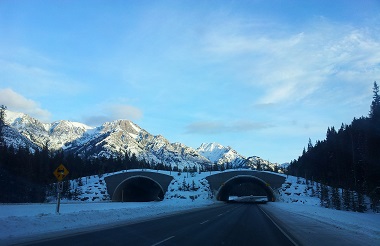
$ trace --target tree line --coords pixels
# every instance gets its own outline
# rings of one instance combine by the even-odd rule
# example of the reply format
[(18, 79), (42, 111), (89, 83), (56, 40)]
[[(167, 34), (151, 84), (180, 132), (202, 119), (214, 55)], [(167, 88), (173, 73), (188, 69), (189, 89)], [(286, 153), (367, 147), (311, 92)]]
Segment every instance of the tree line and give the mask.
[[(10, 126), (5, 125), (6, 107), (0, 105), (0, 202), (10, 203), (27, 202), (44, 202), (48, 194), (52, 192), (52, 184), (58, 182), (52, 173), (61, 163), (70, 171), (65, 180), (71, 180), (89, 176), (115, 172), (123, 170), (136, 169), (147, 169), (171, 171), (180, 173), (185, 172), (189, 174), (200, 172), (222, 171), (235, 168), (232, 163), (227, 163), (223, 165), (218, 165), (218, 163), (188, 166), (180, 168), (179, 165), (168, 165), (161, 162), (151, 162), (144, 160), (139, 160), (134, 153), (127, 153), (123, 156), (112, 158), (84, 158), (74, 153), (64, 152), (63, 150), (53, 151), (48, 150), (49, 142), (46, 142), (40, 149), (30, 150), (29, 148), (21, 146), (17, 148), (11, 145), (6, 145), (4, 137), (4, 133), (10, 130)], [(257, 170), (279, 171), (277, 169), (273, 170), (259, 160), (257, 164)], [(64, 181), (65, 191), (68, 192), (67, 182)], [(242, 164), (242, 168), (247, 168), (247, 164)]]
[(298, 159), (291, 162), (288, 168), (288, 174), (299, 176), (322, 183), (329, 186), (341, 188), (348, 191), (356, 191), (362, 201), (361, 195), (365, 194), (371, 198), (373, 203), (378, 203), (379, 198), (378, 189), (380, 186), (380, 105), (379, 86), (374, 81), (373, 90), (373, 99), (370, 108), (369, 116), (358, 119), (354, 118), (350, 125), (342, 124), (338, 131), (333, 127), (328, 127), (325, 140), (318, 141), (313, 145), (310, 139), (306, 148)]
[(107, 159), (103, 158), (97, 159), (83, 159), (73, 154), (65, 154), (61, 151), (51, 153), (45, 145), (41, 150), (31, 151), (23, 147), (16, 149), (12, 146), (1, 144), (0, 149), (0, 202), (14, 203), (21, 202), (44, 202), (48, 185), (57, 182), (56, 178), (53, 174), (54, 170), (62, 163), (69, 171), (69, 175), (64, 179), (74, 179), (87, 176), (96, 175), (100, 175), (106, 173), (129, 169), (146, 168), (150, 167), (147, 162), (138, 160), (134, 154), (131, 158), (121, 158)]
[(110, 159), (106, 158), (93, 158), (89, 159), (83, 158), (74, 153), (67, 153), (62, 150), (51, 152), (48, 147), (47, 141), (42, 148), (31, 151), (29, 148), (21, 146), (17, 148), (11, 145), (5, 143), (4, 133), (11, 128), (5, 124), (6, 108), (3, 104), (0, 108), (0, 202), (8, 203), (29, 202), (44, 202), (46, 198), (47, 193), (51, 192), (51, 184), (58, 182), (52, 172), (62, 163), (70, 172), (65, 179), (66, 180), (89, 176), (115, 172), (123, 170), (136, 169), (147, 169), (162, 170), (178, 172), (195, 172), (223, 170), (225, 169), (215, 164), (207, 167), (201, 166), (197, 168), (196, 166), (180, 168), (177, 166), (168, 165), (161, 162), (156, 163), (138, 159), (134, 153), (126, 153), (125, 155)]
[[(127, 155), (111, 159), (100, 158), (88, 159), (84, 159), (73, 153), (65, 153), (61, 150), (53, 152), (48, 149), (48, 142), (45, 143), (43, 147), (32, 151), (26, 147), (22, 147), (16, 148), (5, 143), (4, 132), (10, 127), (5, 124), (5, 106), (0, 106), (0, 202), (10, 203), (27, 202), (44, 202), (50, 184), (57, 182), (53, 172), (61, 163), (70, 171), (66, 179), (74, 179), (87, 176), (96, 175), (130, 169), (147, 168), (151, 168), (151, 164), (143, 160), (138, 160), (135, 154)], [(158, 165), (157, 168), (168, 169), (168, 166)]]

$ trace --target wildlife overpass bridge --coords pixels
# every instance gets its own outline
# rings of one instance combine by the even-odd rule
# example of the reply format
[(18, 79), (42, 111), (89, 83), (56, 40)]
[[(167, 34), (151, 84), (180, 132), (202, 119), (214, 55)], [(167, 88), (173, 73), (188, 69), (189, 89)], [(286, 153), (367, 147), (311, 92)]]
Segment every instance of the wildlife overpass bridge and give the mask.
[(228, 201), (230, 196), (267, 196), (268, 201), (276, 201), (276, 196), (274, 190), (279, 189), (285, 181), (285, 176), (281, 174), (271, 172), (251, 170), (234, 170), (230, 171), (227, 171), (211, 175), (205, 178), (207, 179), (211, 189), (215, 195), (217, 200), (222, 201)]
[(129, 171), (105, 177), (105, 180), (108, 192), (113, 202), (114, 201), (139, 202), (159, 200), (162, 200), (173, 177), (172, 176), (156, 172), (146, 171)]
[[(249, 170), (228, 170), (230, 171), (219, 172), (206, 177), (212, 191), (215, 195), (216, 199), (222, 201), (228, 201), (230, 196), (266, 196), (269, 201), (276, 201), (276, 196), (274, 190), (280, 188), (285, 181), (285, 175), (270, 172)], [(105, 177), (108, 192), (113, 202), (114, 201), (137, 202), (160, 200), (163, 199), (170, 183), (173, 179), (173, 176), (157, 172), (149, 171), (142, 171), (133, 170), (116, 174)]]

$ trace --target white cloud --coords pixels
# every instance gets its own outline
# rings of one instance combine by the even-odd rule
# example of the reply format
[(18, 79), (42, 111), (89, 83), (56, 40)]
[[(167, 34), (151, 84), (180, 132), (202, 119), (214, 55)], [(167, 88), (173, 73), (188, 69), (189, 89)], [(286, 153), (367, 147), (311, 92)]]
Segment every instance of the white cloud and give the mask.
[(233, 30), (222, 30), (214, 29), (205, 37), (204, 48), (212, 61), (232, 66), (231, 71), (235, 70), (236, 76), (241, 77), (250, 84), (263, 90), (262, 96), (256, 102), (261, 104), (291, 102), (298, 101), (316, 93), (322, 88), (328, 87), (330, 82), (350, 83), (354, 82), (360, 85), (378, 79), (380, 75), (380, 37), (375, 27), (367, 29), (333, 23), (329, 23), (326, 19), (321, 19), (316, 22), (305, 26), (301, 32), (280, 32), (283, 28), (279, 25), (271, 30), (266, 30), (265, 34), (259, 29), (251, 28), (243, 23), (239, 26), (235, 23)]
[(7, 89), (0, 89), (0, 103), (1, 105), (5, 105), (9, 110), (18, 112), (22, 112), (30, 115), (40, 120), (45, 121), (49, 121), (51, 114), (49, 111), (42, 109), (38, 103), (30, 99), (28, 99), (9, 88), (5, 88)]
[(142, 117), (142, 113), (141, 110), (135, 107), (129, 105), (115, 104), (114, 105), (110, 105), (106, 106), (106, 110), (110, 113), (111, 117), (115, 118), (116, 119), (122, 119), (137, 120), (141, 118)]
[(108, 104), (101, 105), (95, 108), (99, 109), (99, 111), (90, 116), (89, 116), (84, 119), (85, 123), (89, 125), (94, 126), (102, 125), (103, 123), (121, 119), (129, 120), (134, 121), (141, 119), (143, 115), (142, 111), (140, 109), (130, 105), (124, 104), (116, 104), (106, 103)]
[(186, 128), (186, 133), (207, 134), (222, 134), (230, 132), (246, 132), (254, 130), (258, 130), (273, 127), (273, 125), (267, 123), (250, 121), (236, 121), (228, 123), (221, 121), (204, 121), (200, 122), (196, 122), (189, 124)]

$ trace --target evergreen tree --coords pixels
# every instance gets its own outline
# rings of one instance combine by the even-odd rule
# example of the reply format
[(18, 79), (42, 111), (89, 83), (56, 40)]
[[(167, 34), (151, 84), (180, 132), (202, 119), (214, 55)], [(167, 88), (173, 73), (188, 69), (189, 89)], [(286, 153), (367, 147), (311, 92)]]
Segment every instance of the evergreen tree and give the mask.
[(316, 183), (316, 192), (315, 190), (316, 197), (319, 197), (320, 199), (321, 191), (321, 187), (319, 183)]
[(81, 195), (81, 191), (79, 187), (76, 187), (73, 192), (72, 197), (73, 200), (79, 200), (79, 196)]
[(360, 212), (365, 212), (367, 209), (364, 201), (364, 197), (362, 193), (358, 192), (357, 193), (357, 211)]
[(130, 159), (130, 169), (138, 169), (139, 167), (139, 162), (135, 154), (133, 153), (131, 158)]
[(229, 162), (227, 162), (225, 168), (225, 170), (231, 169), (232, 163), (230, 166)]
[(77, 185), (79, 186), (83, 186), (83, 182), (81, 177), (77, 179)]
[[(371, 191), (380, 186), (380, 151), (380, 103), (379, 88), (376, 82), (374, 82), (373, 93), (373, 99), (370, 112), (369, 117), (354, 118), (350, 125), (342, 123), (338, 132), (332, 127), (328, 127), (326, 135), (326, 140), (318, 141), (313, 147), (310, 138), (307, 147), (308, 148), (303, 150), (302, 154), (298, 159), (291, 162), (288, 168), (288, 173), (297, 176), (301, 174), (329, 184), (332, 187), (341, 187), (346, 190), (356, 191), (363, 195), (368, 195)], [(359, 202), (356, 198), (351, 201)]]
[(377, 121), (380, 119), (380, 100), (379, 91), (379, 87), (375, 80), (373, 87), (373, 100), (371, 105), (369, 117), (374, 120)]
[(380, 202), (380, 187), (376, 187), (373, 191), (370, 192), (370, 198), (371, 204), (370, 204), (373, 211), (378, 213), (379, 211), (380, 213), (380, 206), (379, 208)]
[(256, 165), (257, 165), (256, 168), (258, 171), (261, 171), (262, 169), (261, 161), (262, 160), (258, 159)]
[(5, 124), (5, 120), (6, 114), (5, 110), (6, 112), (7, 107), (3, 105), (1, 105), (0, 108), (0, 126), (6, 125)]
[(73, 195), (72, 191), (71, 193), (70, 185), (70, 181), (69, 180), (60, 181), (63, 183), (62, 196), (63, 197), (65, 197), (69, 199), (72, 199)]
[(188, 191), (189, 189), (188, 190), (188, 185), (185, 179), (185, 177), (183, 178), (182, 187), (183, 192), (184, 191)]
[(357, 192), (353, 191), (350, 191), (350, 198), (351, 202), (349, 203), (351, 203), (351, 207), (352, 211), (356, 211), (354, 212), (358, 211), (358, 205), (357, 200), (358, 202), (357, 196)]
[(313, 147), (313, 145), (310, 138), (309, 137), (308, 143), (307, 152), (309, 152)]
[(218, 171), (219, 169), (219, 168), (216, 162), (215, 162), (212, 167), (213, 172), (214, 171)]
[(278, 167), (280, 166), (276, 165), (274, 167), (274, 172), (278, 173), (280, 168)]
[(338, 209), (336, 210), (341, 210), (341, 201), (339, 193), (338, 188), (334, 187), (333, 189), (332, 187), (332, 204), (333, 208)]
[(124, 156), (123, 163), (125, 167), (125, 171), (126, 170), (130, 169), (130, 166), (131, 162), (127, 151), (126, 151)]
[(225, 167), (224, 164), (221, 164), (220, 167), (220, 171), (225, 171)]
[(196, 187), (194, 179), (192, 181), (191, 189), (192, 191), (196, 191), (198, 188)]
[(6, 106), (2, 105), (0, 107), (0, 146), (4, 146), (3, 129), (5, 125), (5, 120), (6, 114), (5, 109), (6, 111)]
[(312, 185), (311, 188), (311, 195), (309, 196), (314, 197), (316, 196), (316, 192), (314, 188), (314, 185)]
[(348, 189), (344, 189), (342, 190), (343, 206), (344, 210), (348, 211), (351, 210), (351, 204), (350, 195), (350, 191)]
[(332, 207), (331, 206), (331, 201), (330, 199), (328, 186), (324, 184), (321, 184), (320, 202), (320, 205), (326, 208)]

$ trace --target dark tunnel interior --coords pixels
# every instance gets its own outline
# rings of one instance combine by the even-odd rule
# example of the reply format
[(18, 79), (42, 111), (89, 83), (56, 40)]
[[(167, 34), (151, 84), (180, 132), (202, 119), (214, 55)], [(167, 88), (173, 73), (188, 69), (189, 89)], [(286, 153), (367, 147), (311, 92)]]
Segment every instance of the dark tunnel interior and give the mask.
[[(220, 189), (217, 195), (217, 200), (228, 202), (231, 201), (231, 197), (245, 198), (243, 199), (234, 200), (232, 201), (252, 202), (257, 202), (260, 197), (263, 198), (267, 197), (267, 201), (274, 201), (274, 195), (272, 189), (266, 185), (266, 183), (259, 179), (252, 177), (245, 176), (241, 176), (232, 179), (226, 182)], [(260, 198), (260, 202), (263, 200)]]
[(145, 177), (134, 177), (129, 179), (128, 179), (123, 182), (119, 186), (115, 191), (114, 198), (113, 196), (113, 201), (130, 202), (140, 202), (159, 201), (163, 200), (164, 196), (164, 192), (159, 184), (149, 178)]

